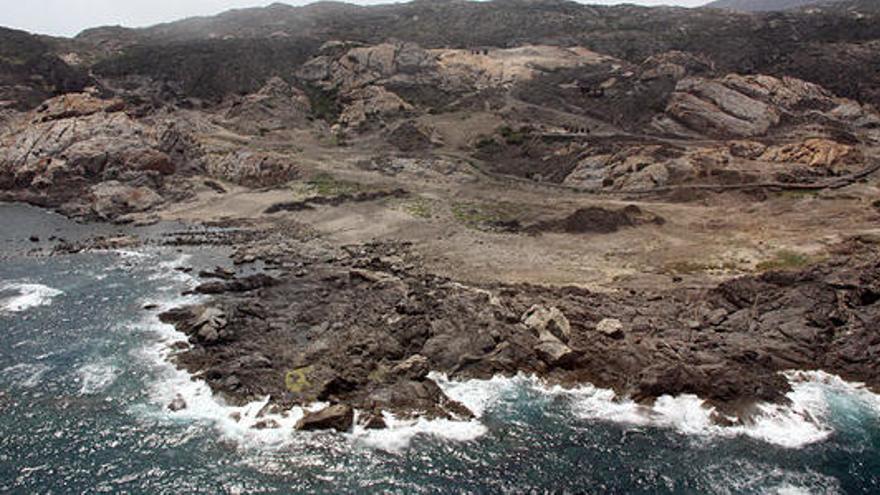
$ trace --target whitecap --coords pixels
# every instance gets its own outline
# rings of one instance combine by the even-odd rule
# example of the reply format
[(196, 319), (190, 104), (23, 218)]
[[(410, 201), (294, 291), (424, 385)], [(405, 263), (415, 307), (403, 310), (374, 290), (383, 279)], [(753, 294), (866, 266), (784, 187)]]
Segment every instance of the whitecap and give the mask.
[(79, 368), (77, 372), (80, 383), (80, 393), (84, 395), (90, 395), (102, 392), (115, 382), (118, 373), (118, 369), (110, 363), (105, 361), (100, 361), (85, 365)]
[(28, 283), (8, 283), (0, 286), (0, 291), (9, 292), (9, 290), (18, 294), (6, 298), (0, 301), (0, 312), (4, 311), (9, 312), (22, 312), (32, 308), (50, 304), (53, 298), (63, 294), (63, 291), (42, 284)]

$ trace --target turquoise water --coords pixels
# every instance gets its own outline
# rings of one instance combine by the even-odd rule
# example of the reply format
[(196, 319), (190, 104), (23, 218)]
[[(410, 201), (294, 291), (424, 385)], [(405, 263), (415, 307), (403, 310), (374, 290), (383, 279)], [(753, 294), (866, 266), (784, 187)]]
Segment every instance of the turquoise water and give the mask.
[[(163, 348), (178, 336), (155, 321), (154, 314), (142, 308), (146, 303), (174, 304), (193, 281), (172, 268), (181, 264), (212, 266), (223, 260), (219, 253), (154, 248), (135, 253), (96, 253), (48, 258), (19, 256), (29, 246), (21, 240), (36, 226), (9, 222), (19, 207), (0, 207), (0, 240), (6, 248), (0, 269), (0, 349), (0, 493), (83, 493), (106, 492), (157, 493), (446, 492), (504, 493), (539, 492), (694, 493), (870, 493), (880, 491), (880, 418), (876, 396), (829, 378), (804, 382), (796, 401), (803, 409), (792, 423), (778, 418), (759, 428), (727, 433), (702, 424), (702, 414), (692, 400), (671, 401), (640, 421), (635, 406), (610, 400), (602, 392), (587, 388), (576, 392), (552, 391), (527, 378), (444, 385), (449, 393), (483, 412), (478, 423), (409, 425), (370, 435), (307, 434), (294, 432), (287, 421), (279, 430), (255, 432), (229, 418), (229, 410), (203, 394), (205, 390), (162, 360)], [(53, 229), (78, 229), (51, 215), (32, 213), (31, 223), (61, 222)], [(166, 404), (180, 392), (191, 406), (179, 414), (168, 412)]]

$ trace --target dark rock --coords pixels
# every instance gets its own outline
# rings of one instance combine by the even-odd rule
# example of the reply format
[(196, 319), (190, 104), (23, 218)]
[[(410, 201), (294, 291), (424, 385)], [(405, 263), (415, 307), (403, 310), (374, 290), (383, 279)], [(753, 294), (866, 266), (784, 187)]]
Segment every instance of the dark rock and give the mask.
[(222, 282), (211, 282), (199, 285), (195, 290), (196, 293), (205, 294), (220, 294), (230, 292), (247, 292), (271, 286), (276, 284), (277, 280), (268, 275), (262, 273)]
[(379, 430), (387, 428), (387, 424), (381, 410), (373, 410), (362, 413), (358, 419), (358, 424), (364, 427), (364, 429), (371, 430)]
[(182, 396), (178, 394), (167, 407), (171, 411), (175, 412), (188, 408), (187, 404)]
[(299, 420), (295, 426), (297, 430), (307, 431), (324, 430), (332, 429), (341, 432), (346, 432), (351, 429), (354, 421), (354, 411), (350, 406), (342, 404), (337, 404), (326, 408), (317, 412), (309, 412), (305, 414), (303, 418)]

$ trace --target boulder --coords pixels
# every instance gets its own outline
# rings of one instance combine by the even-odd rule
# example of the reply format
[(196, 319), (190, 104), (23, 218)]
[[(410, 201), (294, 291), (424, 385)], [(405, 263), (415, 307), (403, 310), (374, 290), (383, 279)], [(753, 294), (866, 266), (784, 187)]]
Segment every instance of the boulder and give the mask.
[(548, 338), (541, 340), (535, 348), (537, 354), (547, 364), (554, 367), (564, 367), (575, 362), (580, 357), (580, 353), (572, 349), (555, 338)]
[(597, 323), (596, 330), (606, 336), (613, 338), (620, 338), (624, 336), (623, 325), (619, 319), (611, 318), (606, 318)]
[(159, 320), (165, 323), (174, 324), (177, 330), (187, 335), (203, 342), (210, 343), (219, 340), (223, 335), (223, 331), (228, 323), (227, 315), (219, 308), (201, 305), (196, 305), (172, 310), (159, 315)]
[(387, 428), (387, 424), (381, 410), (373, 410), (362, 413), (358, 420), (358, 424), (364, 427), (364, 429), (371, 430), (378, 430)]
[(391, 374), (397, 376), (402, 376), (408, 379), (420, 379), (425, 377), (429, 372), (429, 360), (424, 356), (416, 354), (403, 361), (392, 368)]
[(347, 432), (352, 428), (354, 420), (354, 411), (350, 406), (343, 404), (339, 404), (330, 406), (317, 412), (309, 412), (295, 424), (295, 429), (303, 431), (328, 430), (332, 429), (341, 432)]
[(136, 187), (123, 184), (118, 181), (108, 181), (93, 186), (90, 191), (93, 198), (92, 205), (93, 212), (100, 218), (108, 220), (115, 220), (127, 214), (146, 211), (163, 202), (163, 198), (148, 186)]
[(187, 404), (184, 399), (180, 394), (177, 394), (175, 398), (168, 404), (167, 408), (173, 412), (177, 412), (187, 408)]
[(568, 342), (571, 336), (571, 326), (569, 321), (560, 309), (554, 307), (549, 307), (541, 305), (533, 305), (522, 317), (522, 322), (536, 333), (541, 338), (546, 332), (563, 342)]
[[(283, 184), (300, 177), (300, 171), (298, 165), (287, 155), (265, 151), (257, 151), (245, 149), (238, 149), (229, 153), (208, 155), (205, 159), (205, 172), (212, 177), (247, 187), (263, 187)], [(218, 193), (228, 192), (221, 185), (219, 188), (210, 186)]]

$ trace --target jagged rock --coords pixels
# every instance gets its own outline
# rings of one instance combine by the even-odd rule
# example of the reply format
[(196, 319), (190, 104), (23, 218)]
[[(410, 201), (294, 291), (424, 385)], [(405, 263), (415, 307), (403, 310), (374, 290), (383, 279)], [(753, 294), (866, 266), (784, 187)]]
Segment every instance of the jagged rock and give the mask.
[(776, 108), (767, 103), (751, 97), (732, 88), (719, 81), (696, 78), (687, 78), (680, 81), (671, 97), (666, 109), (667, 115), (691, 129), (710, 135), (727, 136), (757, 136), (765, 134), (771, 127), (779, 123), (780, 115)]
[(403, 361), (392, 368), (391, 373), (393, 375), (406, 377), (408, 379), (420, 379), (426, 377), (430, 371), (429, 366), (429, 360), (424, 356), (416, 354)]
[(282, 129), (288, 129), (305, 126), (311, 109), (309, 100), (305, 93), (299, 89), (292, 86), (279, 77), (273, 77), (257, 92), (238, 99), (232, 103), (225, 116), (237, 130), (250, 134), (261, 134)]
[(576, 361), (581, 355), (554, 337), (550, 338), (544, 337), (538, 344), (535, 349), (540, 358), (548, 364), (555, 367), (564, 367)]
[(851, 124), (854, 120), (870, 122), (872, 113), (852, 101), (834, 97), (823, 88), (815, 84), (789, 77), (778, 78), (765, 75), (748, 75), (730, 74), (722, 78), (710, 79), (698, 77), (688, 77), (679, 81), (668, 102), (664, 116), (654, 122), (654, 127), (659, 130), (679, 134), (682, 126), (697, 134), (719, 137), (751, 137), (764, 135), (771, 129), (779, 125), (784, 116), (803, 115), (815, 120), (818, 114), (829, 120), (844, 120)]
[(643, 80), (650, 80), (665, 77), (676, 80), (680, 80), (687, 76), (696, 76), (713, 73), (715, 69), (714, 64), (708, 57), (680, 51), (670, 51), (648, 57), (639, 68), (639, 77)]
[(528, 310), (522, 317), (522, 322), (536, 333), (540, 337), (547, 332), (563, 342), (568, 342), (571, 336), (571, 326), (569, 321), (559, 308), (536, 305)]
[(760, 160), (782, 163), (799, 163), (808, 165), (812, 167), (823, 167), (834, 169), (861, 162), (862, 156), (851, 146), (838, 143), (827, 139), (813, 138), (802, 142), (768, 147), (759, 157)]
[(412, 106), (396, 94), (381, 86), (369, 86), (350, 92), (348, 96), (350, 103), (346, 105), (339, 117), (338, 122), (345, 127), (357, 129), (372, 121), (381, 121), (400, 114), (414, 110)]
[(196, 305), (173, 310), (164, 313), (158, 316), (161, 322), (174, 324), (177, 330), (202, 342), (211, 343), (218, 341), (223, 335), (223, 331), (228, 323), (227, 315), (219, 308), (201, 305)]
[(324, 430), (332, 429), (341, 432), (346, 432), (350, 430), (354, 421), (354, 411), (349, 405), (339, 404), (328, 407), (317, 412), (307, 412), (303, 418), (299, 420), (295, 426), (297, 430), (307, 431)]
[(387, 141), (401, 151), (407, 152), (424, 151), (442, 143), (433, 128), (417, 124), (417, 121), (408, 120), (401, 123), (389, 132)]
[[(156, 205), (160, 199), (154, 194), (161, 190), (164, 177), (178, 171), (175, 162), (164, 152), (155, 128), (134, 120), (113, 103), (86, 96), (52, 99), (44, 112), (36, 111), (33, 123), (12, 127), (12, 131), (0, 138), (0, 188), (44, 194), (50, 203), (57, 205), (70, 201), (67, 211), (72, 215), (94, 215), (111, 220), (132, 211), (142, 211)], [(97, 186), (89, 195), (86, 188), (105, 181), (105, 186)], [(91, 201), (104, 201), (93, 207)], [(133, 189), (122, 189), (123, 185)]]
[(35, 112), (34, 122), (46, 122), (56, 120), (87, 116), (101, 112), (113, 113), (125, 109), (125, 102), (119, 99), (100, 99), (88, 93), (70, 93), (46, 100)]
[(364, 427), (364, 429), (371, 430), (379, 430), (387, 428), (387, 424), (381, 410), (374, 410), (370, 411), (366, 411), (361, 414), (358, 419), (358, 424)]
[(222, 281), (204, 283), (195, 288), (195, 292), (202, 294), (220, 294), (230, 292), (247, 292), (274, 285), (278, 281), (270, 276), (263, 273), (257, 274), (235, 279)]
[[(287, 155), (277, 153), (244, 149), (238, 149), (229, 153), (215, 154), (209, 154), (204, 159), (206, 173), (213, 177), (248, 187), (262, 187), (282, 184), (298, 178), (300, 174), (297, 164)], [(225, 188), (220, 187), (217, 192), (225, 192)]]

